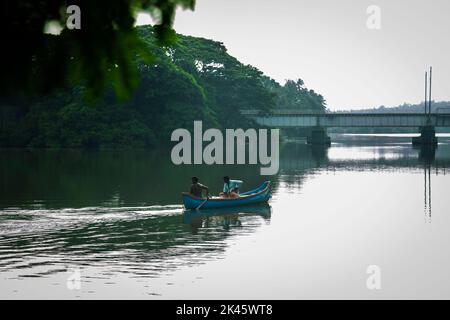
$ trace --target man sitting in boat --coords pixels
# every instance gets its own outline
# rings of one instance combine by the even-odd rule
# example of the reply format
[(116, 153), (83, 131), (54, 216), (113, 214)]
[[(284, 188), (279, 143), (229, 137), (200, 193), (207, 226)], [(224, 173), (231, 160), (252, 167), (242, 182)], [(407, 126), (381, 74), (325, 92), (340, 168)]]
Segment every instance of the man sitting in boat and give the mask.
[(224, 197), (236, 198), (239, 197), (239, 190), (243, 183), (243, 181), (239, 180), (230, 180), (230, 176), (226, 176), (223, 178), (224, 182), (223, 192), (220, 193), (219, 196)]
[(193, 178), (192, 176), (192, 184), (190, 190), (190, 194), (195, 195), (193, 196), (201, 198), (203, 190), (206, 190), (206, 194), (207, 198), (209, 195), (209, 191), (208, 187), (200, 183), (198, 177), (194, 176)]

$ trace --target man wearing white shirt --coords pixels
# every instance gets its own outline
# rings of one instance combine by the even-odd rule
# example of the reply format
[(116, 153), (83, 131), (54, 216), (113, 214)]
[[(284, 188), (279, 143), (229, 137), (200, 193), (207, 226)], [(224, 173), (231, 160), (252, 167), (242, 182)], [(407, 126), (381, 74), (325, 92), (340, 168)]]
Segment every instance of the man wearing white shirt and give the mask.
[(243, 181), (239, 180), (230, 180), (230, 176), (226, 176), (222, 179), (224, 179), (224, 183), (223, 192), (219, 194), (221, 195), (219, 196), (235, 198), (239, 197), (239, 190), (243, 183)]

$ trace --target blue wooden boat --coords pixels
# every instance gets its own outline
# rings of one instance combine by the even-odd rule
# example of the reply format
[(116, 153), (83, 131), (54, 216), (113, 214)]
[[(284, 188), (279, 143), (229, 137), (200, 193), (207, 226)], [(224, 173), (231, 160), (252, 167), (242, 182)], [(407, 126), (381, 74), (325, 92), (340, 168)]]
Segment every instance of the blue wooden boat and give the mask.
[(216, 197), (210, 198), (205, 202), (206, 198), (202, 198), (196, 197), (188, 193), (182, 193), (184, 207), (187, 209), (195, 209), (203, 203), (201, 209), (223, 208), (232, 207), (242, 206), (247, 205), (267, 202), (271, 196), (271, 188), (270, 181), (266, 181), (257, 188), (253, 190), (242, 193), (240, 195), (238, 198), (226, 198)]

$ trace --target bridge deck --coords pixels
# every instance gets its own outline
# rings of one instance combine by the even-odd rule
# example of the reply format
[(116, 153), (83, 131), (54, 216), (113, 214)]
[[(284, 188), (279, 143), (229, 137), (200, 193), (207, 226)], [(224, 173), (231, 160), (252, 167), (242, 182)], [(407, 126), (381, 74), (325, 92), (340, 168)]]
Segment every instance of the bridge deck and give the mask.
[(255, 119), (258, 124), (270, 127), (313, 127), (317, 126), (324, 127), (420, 127), (428, 125), (436, 127), (450, 127), (450, 113), (436, 113), (432, 114), (428, 117), (422, 113), (331, 113), (319, 114), (297, 113), (290, 111), (276, 111), (266, 115), (260, 114), (256, 111), (250, 110), (243, 110), (242, 114)]

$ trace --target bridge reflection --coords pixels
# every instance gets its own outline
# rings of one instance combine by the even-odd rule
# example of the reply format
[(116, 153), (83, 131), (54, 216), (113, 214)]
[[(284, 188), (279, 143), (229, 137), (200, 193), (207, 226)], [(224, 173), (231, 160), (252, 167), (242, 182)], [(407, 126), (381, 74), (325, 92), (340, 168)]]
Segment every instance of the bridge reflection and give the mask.
[(351, 170), (359, 170), (363, 168), (383, 168), (387, 170), (395, 168), (415, 169), (419, 169), (426, 165), (433, 166), (437, 171), (445, 173), (447, 168), (450, 167), (450, 145), (444, 145), (438, 149), (431, 147), (423, 146), (419, 146), (411, 148), (403, 145), (386, 145), (382, 146), (378, 145), (369, 146), (353, 145), (334, 145), (330, 148), (325, 146), (314, 146), (295, 143), (290, 143), (285, 145), (281, 152), (280, 163), (280, 173), (285, 174), (294, 172), (320, 168), (330, 170), (348, 169)]
[(286, 145), (282, 152), (282, 156), (280, 160), (280, 179), (290, 185), (302, 185), (305, 175), (318, 170), (333, 171), (345, 170), (350, 171), (371, 171), (375, 170), (384, 171), (423, 171), (424, 183), (423, 191), (424, 195), (424, 218), (427, 223), (431, 223), (432, 207), (431, 173), (434, 169), (435, 174), (445, 174), (450, 165), (450, 144), (444, 144), (438, 149), (428, 146), (416, 146), (412, 148), (399, 144), (372, 145), (372, 146), (353, 144), (348, 145), (342, 144), (335, 144), (331, 148), (292, 143)]

